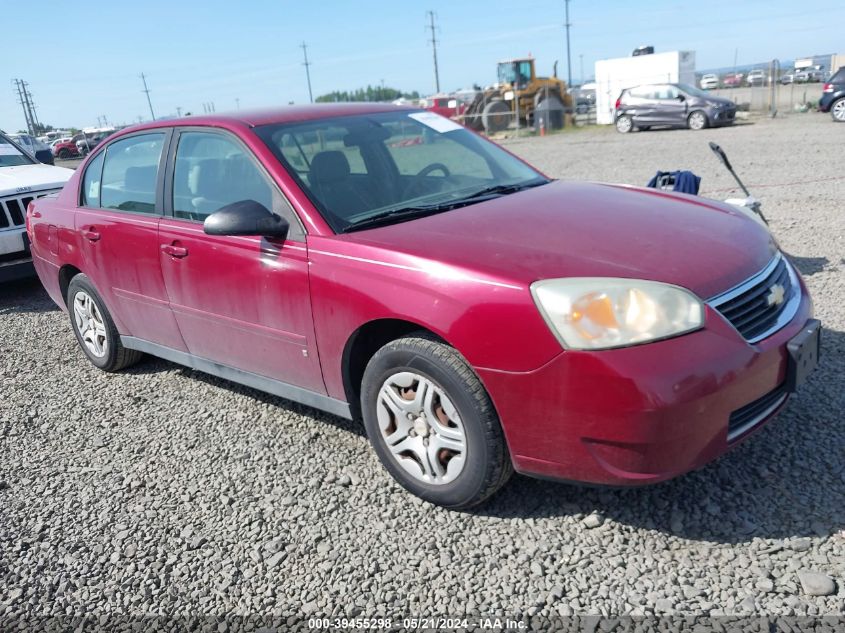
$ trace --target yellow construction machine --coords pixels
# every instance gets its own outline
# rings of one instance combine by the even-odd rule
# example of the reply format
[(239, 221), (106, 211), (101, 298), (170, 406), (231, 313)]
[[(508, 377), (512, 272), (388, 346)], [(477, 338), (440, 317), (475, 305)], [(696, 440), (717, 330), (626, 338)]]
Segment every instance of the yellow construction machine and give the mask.
[(556, 66), (552, 77), (537, 77), (535, 70), (535, 61), (532, 57), (502, 61), (497, 66), (498, 82), (495, 86), (479, 91), (464, 113), (464, 121), (471, 128), (491, 134), (502, 131), (519, 121), (520, 126), (550, 129), (558, 129), (564, 126), (566, 112), (572, 113), (572, 97), (568, 94), (566, 83), (557, 78)]

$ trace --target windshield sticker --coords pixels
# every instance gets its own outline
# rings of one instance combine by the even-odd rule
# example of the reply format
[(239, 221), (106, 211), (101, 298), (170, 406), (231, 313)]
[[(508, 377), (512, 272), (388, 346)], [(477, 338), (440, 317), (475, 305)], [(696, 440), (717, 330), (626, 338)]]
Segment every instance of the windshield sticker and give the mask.
[(461, 125), (451, 120), (431, 112), (418, 112), (407, 115), (411, 118), (421, 123), (438, 132), (443, 133), (463, 129)]

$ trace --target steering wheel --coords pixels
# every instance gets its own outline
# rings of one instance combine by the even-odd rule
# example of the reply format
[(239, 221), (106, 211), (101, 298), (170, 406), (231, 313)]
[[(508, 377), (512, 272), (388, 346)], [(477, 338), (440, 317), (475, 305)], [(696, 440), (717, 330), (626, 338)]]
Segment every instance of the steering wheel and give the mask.
[(424, 178), (435, 171), (441, 171), (445, 178), (451, 177), (451, 173), (448, 167), (442, 163), (438, 162), (434, 162), (424, 167), (415, 175), (406, 188), (405, 193), (406, 196), (412, 193), (416, 193), (421, 187), (423, 177)]

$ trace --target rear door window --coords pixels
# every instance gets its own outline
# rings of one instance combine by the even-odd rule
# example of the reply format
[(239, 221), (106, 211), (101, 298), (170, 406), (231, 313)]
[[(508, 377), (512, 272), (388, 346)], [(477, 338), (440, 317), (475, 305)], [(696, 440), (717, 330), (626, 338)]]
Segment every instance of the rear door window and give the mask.
[(164, 132), (138, 135), (116, 141), (107, 147), (105, 156), (100, 189), (100, 206), (104, 208), (151, 214), (156, 214), (156, 194), (159, 164), (165, 137)]

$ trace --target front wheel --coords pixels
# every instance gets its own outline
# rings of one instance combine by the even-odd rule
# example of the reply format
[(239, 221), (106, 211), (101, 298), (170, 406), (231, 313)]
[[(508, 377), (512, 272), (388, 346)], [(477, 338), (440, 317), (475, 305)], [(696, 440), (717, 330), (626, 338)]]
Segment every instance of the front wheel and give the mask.
[(59, 150), (58, 154), (58, 158), (65, 160), (69, 158), (70, 158), (71, 155), (69, 150), (65, 148), (63, 148)]
[(628, 115), (620, 115), (616, 120), (616, 128), (618, 132), (623, 133), (628, 133), (632, 131), (633, 127), (633, 122), (632, 118)]
[(120, 337), (113, 320), (102, 299), (86, 275), (78, 274), (71, 281), (68, 287), (66, 299), (73, 330), (81, 349), (95, 366), (107, 372), (117, 371), (137, 362), (143, 353), (125, 348), (120, 341)]
[(705, 113), (701, 111), (694, 111), (688, 116), (687, 123), (689, 129), (694, 130), (701, 130), (707, 127), (709, 122)]
[(845, 122), (845, 97), (839, 99), (833, 103), (830, 110), (833, 120), (837, 122)]
[(435, 504), (454, 509), (466, 508), (479, 504), (503, 486), (512, 473), (512, 464), (498, 417), (482, 384), (468, 364), (456, 350), (424, 333), (395, 340), (382, 347), (369, 362), (363, 377), (361, 403), (366, 432), (382, 464), (397, 482), (413, 494)]

